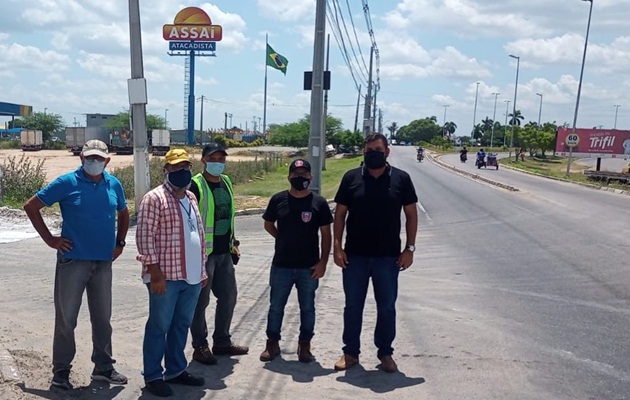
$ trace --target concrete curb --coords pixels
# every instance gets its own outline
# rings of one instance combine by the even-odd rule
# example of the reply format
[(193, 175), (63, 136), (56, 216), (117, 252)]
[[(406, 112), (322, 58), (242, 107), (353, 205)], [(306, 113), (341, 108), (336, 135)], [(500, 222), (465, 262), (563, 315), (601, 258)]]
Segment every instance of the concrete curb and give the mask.
[(449, 164), (447, 164), (442, 161), (437, 157), (429, 153), (428, 158), (433, 162), (442, 167), (453, 171), (458, 174), (470, 177), (472, 179), (479, 180), (484, 182), (501, 188), (510, 191), (515, 192), (520, 190), (513, 186), (509, 185), (496, 181), (490, 179), (471, 172), (465, 171)]
[(590, 189), (606, 191), (618, 194), (626, 195), (630, 196), (630, 190), (624, 190), (606, 187), (585, 183), (572, 181), (567, 179), (549, 176), (529, 171), (511, 166), (502, 164), (502, 166), (508, 169), (522, 173), (543, 178), (559, 181), (582, 186)]
[(18, 383), (22, 382), (21, 375), (13, 357), (6, 349), (0, 347), (0, 383)]

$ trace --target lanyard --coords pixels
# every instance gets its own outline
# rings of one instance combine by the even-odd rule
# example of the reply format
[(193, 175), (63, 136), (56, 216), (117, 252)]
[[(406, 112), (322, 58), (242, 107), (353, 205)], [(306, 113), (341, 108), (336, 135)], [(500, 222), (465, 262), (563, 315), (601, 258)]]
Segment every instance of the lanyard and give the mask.
[(193, 232), (195, 231), (195, 225), (193, 221), (191, 213), (192, 211), (192, 205), (189, 199), (189, 203), (188, 208), (187, 210), (183, 202), (180, 199), (178, 200), (182, 208), (186, 213), (188, 217), (188, 223), (190, 231)]

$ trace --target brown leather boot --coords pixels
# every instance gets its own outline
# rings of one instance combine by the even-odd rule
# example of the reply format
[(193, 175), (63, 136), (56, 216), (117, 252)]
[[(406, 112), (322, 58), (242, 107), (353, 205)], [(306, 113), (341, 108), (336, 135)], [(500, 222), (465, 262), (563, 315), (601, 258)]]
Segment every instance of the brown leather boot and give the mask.
[(280, 353), (279, 341), (274, 339), (268, 339), (266, 343), (266, 347), (264, 351), (260, 354), (260, 361), (267, 362), (272, 361), (275, 357), (279, 355)]
[(300, 362), (307, 363), (314, 361), (315, 359), (310, 350), (311, 346), (311, 345), (310, 341), (299, 341), (298, 346), (297, 355), (298, 353), (298, 359)]

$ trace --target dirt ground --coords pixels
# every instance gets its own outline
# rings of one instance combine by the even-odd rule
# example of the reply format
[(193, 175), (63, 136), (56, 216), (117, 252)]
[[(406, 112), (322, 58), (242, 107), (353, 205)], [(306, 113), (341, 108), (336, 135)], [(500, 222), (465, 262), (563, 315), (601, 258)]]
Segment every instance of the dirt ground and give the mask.
[[(79, 166), (80, 160), (78, 156), (75, 156), (67, 150), (45, 150), (30, 152), (24, 152), (19, 149), (4, 149), (0, 151), (0, 165), (4, 164), (5, 160), (11, 157), (19, 159), (24, 155), (36, 163), (40, 160), (44, 159), (44, 168), (46, 173), (47, 181), (51, 181), (56, 177), (67, 172), (71, 171)], [(107, 167), (109, 171), (114, 169), (128, 166), (133, 164), (133, 155), (122, 155), (110, 154), (111, 160)], [(255, 158), (244, 156), (230, 156), (228, 161), (243, 161), (252, 160)], [(201, 154), (193, 153), (192, 156), (196, 158)], [(154, 157), (150, 155), (150, 159)]]

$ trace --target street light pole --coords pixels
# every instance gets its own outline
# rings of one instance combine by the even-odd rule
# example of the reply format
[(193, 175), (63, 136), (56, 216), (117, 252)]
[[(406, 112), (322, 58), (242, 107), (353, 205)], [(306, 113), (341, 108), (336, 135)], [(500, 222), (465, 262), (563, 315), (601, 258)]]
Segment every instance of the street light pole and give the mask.
[(505, 118), (504, 133), (503, 147), (506, 147), (507, 127), (508, 123), (508, 116), (510, 100), (505, 100), (506, 106)]
[(451, 105), (443, 105), (444, 109), (443, 126), (443, 137), (445, 136), (446, 132), (446, 118), (447, 108)]
[(539, 114), (538, 117), (538, 129), (541, 129), (541, 118), (542, 108), (543, 98), (543, 94), (539, 93), (536, 93), (537, 96), (540, 96)]
[[(587, 51), (588, 40), (590, 28), (593, 5), (593, 0), (582, 0), (590, 2), (589, 14), (588, 18), (586, 34), (581, 68), (577, 94), (576, 101), (576, 105), (574, 115), (572, 130), (572, 134), (576, 134), (576, 129), (580, 98), (586, 57)], [(569, 158), (567, 164), (566, 176), (569, 176), (570, 172), (570, 167), (572, 159), (572, 153), (573, 147), (569, 147)]]
[(615, 115), (614, 124), (614, 128), (612, 129), (616, 129), (617, 125), (617, 122), (618, 110), (621, 105), (620, 104), (616, 104), (615, 106), (614, 104), (615, 110)]
[(510, 54), (509, 57), (517, 59), (517, 64), (514, 95), (513, 106), (513, 110), (512, 121), (511, 134), (509, 154), (509, 158), (511, 158), (511, 153), (513, 146), (514, 130), (514, 126), (516, 123), (517, 118), (516, 117), (516, 103), (517, 95), (518, 81), (520, 65), (520, 57)]
[(476, 120), (477, 101), (478, 99), (478, 90), (480, 82), (476, 82), (476, 90), (475, 101), (474, 110), (473, 121), (473, 125), (471, 133), (471, 137), (475, 138), (474, 137), (475, 128)]
[(493, 141), (495, 125), (496, 111), (497, 102), (497, 98), (500, 93), (496, 92), (491, 94), (495, 96), (494, 104), (493, 119), (492, 121), (493, 123), (491, 131), (491, 138), (490, 147), (494, 146), (493, 145)]
[(164, 119), (165, 130), (166, 129), (168, 129), (167, 116), (167, 114), (169, 110), (167, 107), (165, 110)]

